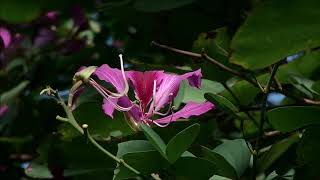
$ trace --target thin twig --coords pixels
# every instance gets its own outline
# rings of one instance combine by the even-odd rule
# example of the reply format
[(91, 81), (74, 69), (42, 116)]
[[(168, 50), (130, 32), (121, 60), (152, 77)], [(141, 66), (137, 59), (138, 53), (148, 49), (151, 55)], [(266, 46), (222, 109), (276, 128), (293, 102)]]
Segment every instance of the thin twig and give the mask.
[(160, 44), (154, 41), (152, 41), (151, 44), (152, 45), (159, 47), (163, 49), (169, 50), (169, 51), (177, 53), (183, 55), (190, 57), (195, 58), (201, 59), (202, 57), (202, 55), (198, 53), (194, 53), (189, 51), (186, 51), (175, 48), (165, 45)]
[(279, 131), (272, 131), (268, 132), (264, 133), (263, 139), (264, 138), (268, 138), (280, 135), (283, 134)]
[(292, 95), (293, 94), (289, 92), (284, 89), (281, 91), (277, 91), (282, 94), (283, 94), (288, 97), (293, 99), (299, 102), (306, 103), (302, 105), (320, 105), (320, 101), (318, 100), (314, 100), (306, 98), (303, 98)]
[[(260, 123), (259, 132), (255, 146), (254, 150), (255, 150), (256, 153), (254, 157), (253, 158), (253, 175), (255, 176), (256, 174), (257, 159), (259, 155), (260, 141), (262, 138), (264, 134), (264, 129), (263, 129), (265, 121), (266, 121), (267, 103), (268, 95), (272, 85), (273, 80), (279, 66), (279, 64), (275, 64), (272, 69), (272, 71), (270, 77), (268, 81), (265, 89), (265, 93), (263, 97), (261, 111), (261, 118)], [(254, 177), (253, 177), (254, 180), (256, 178)]]
[[(312, 104), (308, 104), (300, 103), (302, 104), (296, 103), (292, 104), (288, 104), (275, 106), (269, 106), (265, 108), (268, 110), (272, 110), (278, 108), (285, 107), (300, 106), (312, 106)], [(244, 106), (240, 107), (239, 113), (240, 112), (256, 111), (260, 111), (262, 107), (263, 106)]]
[(303, 102), (308, 103), (306, 104), (320, 105), (320, 101), (317, 101), (305, 98), (302, 98)]
[[(257, 80), (258, 79), (253, 80), (243, 73), (235, 70), (228, 67), (204, 53), (201, 54), (183, 50), (175, 48), (152, 41), (151, 44), (152, 45), (156, 46), (169, 51), (189, 57), (196, 59), (205, 59), (211, 63), (215, 65), (221, 69), (245, 80), (256, 87), (257, 87), (263, 92), (265, 92), (265, 90)], [(320, 105), (320, 101), (317, 101), (305, 98), (298, 98), (297, 100), (301, 101), (307, 104), (318, 105)], [(287, 95), (283, 89), (281, 85), (281, 84), (276, 77), (272, 77), (275, 81), (280, 93)], [(270, 85), (269, 89), (274, 89)], [(279, 62), (278, 66), (283, 62)]]
[(90, 142), (102, 152), (108, 156), (121, 165), (122, 165), (131, 171), (138, 175), (142, 174), (139, 171), (132, 167), (124, 161), (124, 160), (117, 157), (105, 149), (99, 144), (96, 141), (90, 134), (88, 130), (88, 126), (83, 126), (85, 125), (87, 124), (85, 124), (81, 127), (83, 127), (85, 133), (84, 133), (87, 137)]
[[(284, 136), (289, 135), (291, 134), (289, 133), (283, 133), (279, 131), (269, 131), (271, 132), (266, 132), (264, 133), (262, 138), (260, 139), (263, 140), (268, 139), (284, 135)], [(256, 143), (257, 139), (256, 138), (254, 139), (250, 139), (249, 142), (253, 144)]]
[[(67, 118), (65, 118), (58, 116), (55, 118), (61, 121), (66, 121), (69, 123), (75, 128), (82, 134), (86, 136), (91, 143), (95, 146), (101, 151), (119, 164), (123, 165), (125, 167), (129, 170), (136, 174), (137, 176), (144, 177), (140, 172), (133, 167), (126, 163), (124, 160), (117, 157), (105, 149), (95, 141), (93, 137), (89, 134), (88, 127), (86, 124), (81, 127), (80, 126), (75, 119), (71, 110), (65, 103), (63, 99), (59, 96), (58, 91), (56, 91), (51, 88), (47, 88), (44, 92), (46, 92), (46, 93), (54, 96), (59, 104), (62, 106), (67, 116)], [(159, 178), (153, 174), (150, 175), (153, 179), (158, 180), (159, 180)]]
[[(238, 103), (238, 107), (242, 107), (241, 103), (239, 99), (228, 86), (227, 84), (223, 83), (223, 85), (225, 88), (232, 96), (236, 101)], [(251, 121), (255, 124), (257, 128), (259, 127), (258, 123), (256, 121), (248, 111), (243, 111)]]
[(56, 119), (63, 122), (68, 122), (70, 120), (67, 118), (62, 117), (58, 115), (57, 114)]
[(246, 76), (247, 75), (243, 73), (235, 70), (228, 67), (211, 57), (204, 53), (201, 54), (188, 51), (182, 50), (165, 45), (152, 41), (151, 44), (152, 45), (168, 50), (172, 52), (186, 56), (191, 57), (195, 59), (204, 59), (211, 63), (215, 65), (222, 70), (223, 70), (241, 78), (247, 81), (255, 86), (257, 86), (257, 84), (251, 79)]
[(242, 136), (245, 141), (247, 147), (251, 153), (253, 156), (254, 154), (254, 150), (253, 152), (252, 148), (249, 143), (246, 137), (246, 135), (244, 129), (244, 120), (242, 117), (240, 120), (240, 127), (242, 132)]
[(241, 107), (241, 103), (239, 99), (233, 92), (230, 88), (226, 83), (222, 83), (222, 84), (224, 87), (231, 95), (237, 103), (239, 107)]
[[(277, 87), (280, 91), (283, 89), (281, 83), (275, 75), (274, 77), (274, 82), (276, 83)], [(272, 72), (272, 68), (270, 67), (269, 66), (270, 74)]]
[[(237, 117), (240, 121), (240, 131), (241, 129), (243, 139), (244, 139), (247, 146), (247, 147), (251, 153), (252, 154), (254, 154), (253, 150), (252, 149), (252, 148), (247, 140), (246, 135), (244, 129), (244, 123), (245, 119), (237, 115), (236, 115)], [(228, 86), (227, 84), (223, 83), (223, 85), (227, 91), (231, 94), (236, 101), (239, 107), (240, 105), (241, 107), (241, 103), (239, 99)], [(252, 116), (247, 112), (246, 113), (246, 114), (249, 118), (250, 119), (258, 126)]]
[(265, 92), (265, 90), (262, 86), (258, 80), (254, 75), (253, 77), (257, 85), (261, 92)]

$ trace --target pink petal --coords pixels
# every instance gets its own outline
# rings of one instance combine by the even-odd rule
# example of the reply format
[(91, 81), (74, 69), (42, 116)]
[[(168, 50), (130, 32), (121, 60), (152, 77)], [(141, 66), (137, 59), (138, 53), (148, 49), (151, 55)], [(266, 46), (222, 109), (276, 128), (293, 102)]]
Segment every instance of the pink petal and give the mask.
[(146, 108), (148, 104), (152, 98), (153, 92), (153, 86), (154, 80), (158, 80), (163, 75), (163, 71), (149, 71), (145, 72), (133, 71), (128, 71), (127, 73), (128, 77), (132, 83), (134, 87), (134, 91), (141, 104), (143, 105), (143, 108)]
[(114, 105), (112, 104), (116, 104), (118, 101), (118, 99), (111, 99), (110, 98), (111, 102), (109, 100), (105, 99), (103, 99), (103, 103), (102, 107), (105, 114), (109, 116), (113, 119)]
[(105, 114), (112, 118), (113, 118), (113, 114), (115, 107), (114, 109), (114, 104), (118, 104), (120, 106), (125, 108), (130, 107), (132, 107), (127, 113), (135, 120), (138, 121), (140, 121), (142, 114), (138, 106), (136, 105), (134, 105), (132, 106), (132, 102), (130, 100), (127, 96), (124, 96), (118, 99), (115, 98), (110, 100), (113, 102), (111, 102), (106, 99), (103, 100), (103, 104), (102, 108), (103, 108)]
[(173, 122), (180, 118), (188, 118), (191, 116), (198, 116), (205, 113), (214, 108), (215, 108), (214, 104), (210, 103), (211, 102), (198, 103), (192, 102), (188, 102), (182, 109), (171, 115), (155, 120), (157, 123), (161, 123), (163, 124)]
[(11, 41), (11, 35), (9, 31), (5, 28), (0, 27), (0, 39), (3, 43), (4, 47), (6, 48), (10, 45)]
[(172, 101), (177, 94), (178, 90), (179, 90), (180, 84), (183, 79), (181, 76), (177, 75), (170, 74), (166, 74), (162, 77), (161, 82), (161, 83), (156, 93), (156, 98), (155, 110), (158, 111), (169, 102)]
[(161, 80), (161, 83), (156, 93), (156, 106), (155, 110), (158, 111), (169, 102), (173, 100), (176, 96), (178, 92), (181, 82), (186, 79), (189, 81), (189, 85), (195, 87), (199, 88), (201, 85), (201, 78), (202, 76), (200, 68), (199, 70), (192, 72), (187, 73), (182, 75), (166, 74), (163, 73)]
[(48, 11), (46, 14), (46, 16), (49, 20), (54, 21), (57, 19), (58, 13), (57, 11)]
[(200, 88), (201, 86), (201, 78), (202, 76), (201, 69), (199, 69), (193, 72), (190, 72), (183, 75), (182, 75), (184, 79), (187, 79), (189, 83), (190, 86)]
[(136, 105), (132, 106), (132, 102), (131, 101), (128, 97), (124, 96), (125, 97), (121, 97), (118, 103), (120, 106), (125, 107), (129, 107), (133, 106), (132, 107), (128, 113), (131, 117), (134, 117), (132, 118), (138, 122), (139, 120), (140, 122), (140, 120), (142, 116), (142, 112), (141, 112), (139, 107)]
[(119, 93), (124, 91), (125, 89), (125, 83), (122, 75), (121, 70), (114, 68), (109, 67), (107, 64), (105, 64), (97, 68), (94, 74), (101, 80), (108, 82), (114, 86), (114, 87)]

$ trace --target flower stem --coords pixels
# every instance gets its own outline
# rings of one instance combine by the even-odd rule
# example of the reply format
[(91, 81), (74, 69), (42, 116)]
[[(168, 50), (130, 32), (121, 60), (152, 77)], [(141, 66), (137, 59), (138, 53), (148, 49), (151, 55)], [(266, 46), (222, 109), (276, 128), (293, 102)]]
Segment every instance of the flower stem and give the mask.
[[(80, 126), (75, 119), (70, 107), (67, 106), (64, 101), (58, 94), (59, 93), (54, 93), (54, 95), (56, 98), (58, 102), (63, 108), (67, 116), (67, 118), (65, 118), (58, 116), (55, 118), (58, 120), (70, 123), (70, 124), (82, 134), (86, 136), (91, 143), (101, 151), (115, 161), (121, 165), (122, 165), (128, 169), (133, 172), (137, 175), (141, 177), (143, 177), (143, 175), (137, 170), (125, 162), (124, 160), (117, 157), (105, 149), (100, 145), (96, 142), (96, 141), (90, 134), (88, 130), (88, 126), (87, 125), (80, 127)], [(155, 179), (154, 175), (151, 175), (152, 178)]]
[(99, 144), (94, 139), (90, 134), (88, 130), (88, 126), (85, 127), (85, 129), (83, 125), (84, 132), (86, 133), (84, 133), (87, 137), (90, 142), (102, 152), (111, 158), (118, 163), (122, 165), (131, 171), (138, 175), (142, 174), (139, 171), (132, 167), (124, 161), (124, 160), (117, 157), (105, 149)]
[[(67, 118), (62, 117), (57, 115), (56, 119), (61, 121), (70, 123), (74, 128), (78, 130), (81, 134), (85, 135), (88, 140), (96, 147), (102, 152), (115, 161), (119, 164), (125, 167), (129, 170), (136, 174), (138, 176), (144, 178), (142, 179), (146, 179), (144, 175), (141, 174), (138, 170), (131, 166), (122, 159), (117, 157), (107, 150), (102, 147), (90, 134), (88, 130), (88, 125), (84, 124), (83, 124), (81, 128), (80, 126), (77, 122), (71, 110), (71, 107), (67, 106), (64, 101), (59, 95), (57, 91), (56, 91), (51, 88), (47, 88), (44, 92), (51, 95), (55, 96), (57, 101), (63, 108), (67, 116)], [(151, 177), (155, 180), (162, 180), (155, 174), (150, 174)]]

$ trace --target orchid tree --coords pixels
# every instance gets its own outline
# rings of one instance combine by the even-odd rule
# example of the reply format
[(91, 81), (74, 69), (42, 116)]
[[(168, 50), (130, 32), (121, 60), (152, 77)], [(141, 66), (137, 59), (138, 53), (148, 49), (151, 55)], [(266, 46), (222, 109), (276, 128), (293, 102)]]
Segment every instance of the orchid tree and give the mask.
[(241, 179), (319, 179), (319, 156), (320, 72), (319, 0), (298, 1), (254, 0), (231, 1), (219, 0), (181, 0), (177, 1), (159, 0), (98, 0), (94, 1), (0, 0), (0, 179), (52, 179), (56, 180), (71, 179), (79, 180), (88, 179), (155, 179), (159, 180), (184, 179), (190, 180)]

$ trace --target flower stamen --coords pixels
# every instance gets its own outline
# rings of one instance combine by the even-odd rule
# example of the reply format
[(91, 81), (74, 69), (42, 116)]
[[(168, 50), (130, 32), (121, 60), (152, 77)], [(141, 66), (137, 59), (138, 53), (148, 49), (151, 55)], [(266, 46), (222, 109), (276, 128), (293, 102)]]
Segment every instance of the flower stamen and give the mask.
[(129, 87), (128, 82), (125, 75), (123, 60), (123, 55), (121, 54), (119, 54), (120, 63), (122, 76), (125, 84), (125, 88), (123, 92), (121, 93), (112, 93), (112, 95), (114, 95), (116, 97), (121, 97), (127, 94), (129, 90)]
[(99, 84), (94, 81), (89, 81), (92, 86), (106, 99), (110, 102), (113, 107), (119, 111), (127, 111), (131, 110), (134, 105), (132, 102), (132, 105), (129, 107), (123, 107), (113, 102), (111, 99), (117, 98), (121, 98), (119, 97), (114, 97), (110, 96), (107, 92), (104, 91), (103, 87), (99, 85)]
[(153, 87), (153, 96), (152, 101), (150, 105), (149, 110), (145, 115), (146, 117), (150, 117), (154, 114), (156, 103), (156, 84), (157, 86), (156, 82), (157, 84), (156, 80), (154, 80)]
[(168, 112), (163, 113), (156, 111), (153, 113), (161, 116), (166, 116), (171, 112), (173, 107), (174, 107), (173, 104), (173, 93), (170, 93), (169, 96), (170, 102), (169, 107), (167, 111)]
[(173, 106), (169, 109), (171, 109), (171, 117), (169, 122), (165, 124), (162, 124), (157, 122), (153, 120), (152, 121), (153, 123), (160, 127), (166, 127), (172, 122), (174, 111), (173, 113), (174, 106)]

